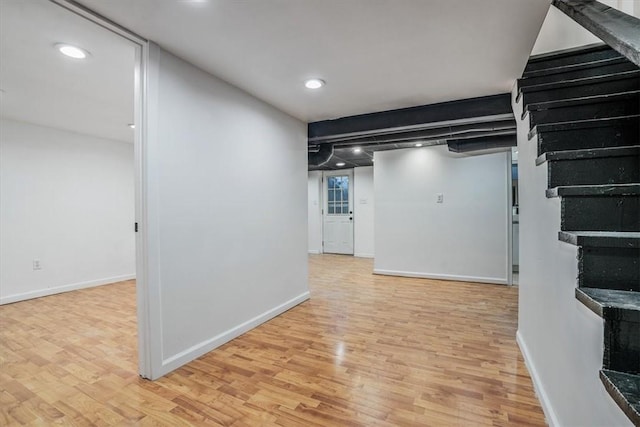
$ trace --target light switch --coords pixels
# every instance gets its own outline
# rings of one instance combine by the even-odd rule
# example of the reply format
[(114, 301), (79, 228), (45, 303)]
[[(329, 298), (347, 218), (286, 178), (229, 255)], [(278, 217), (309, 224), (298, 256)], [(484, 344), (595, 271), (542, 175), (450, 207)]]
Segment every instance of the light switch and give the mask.
[(443, 203), (443, 193), (437, 193), (436, 196), (436, 203)]
[(368, 203), (368, 199), (364, 198), (361, 198), (359, 201), (360, 204), (366, 204)]

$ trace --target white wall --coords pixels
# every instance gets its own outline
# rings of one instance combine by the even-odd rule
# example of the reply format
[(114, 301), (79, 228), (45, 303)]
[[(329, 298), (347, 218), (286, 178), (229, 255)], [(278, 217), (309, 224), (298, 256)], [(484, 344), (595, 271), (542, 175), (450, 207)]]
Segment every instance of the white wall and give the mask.
[[(508, 201), (510, 165), (507, 152), (465, 157), (448, 152), (446, 145), (413, 149), (376, 152), (374, 173), (375, 187), (375, 273), (496, 283), (507, 283), (508, 265), (508, 228), (512, 226)], [(443, 193), (443, 204), (436, 203), (436, 193)]]
[(156, 378), (207, 352), (308, 298), (307, 273), (307, 189), (305, 184), (307, 173), (306, 125), (161, 49), (151, 44), (149, 74), (148, 142), (145, 169), (148, 244), (149, 332), (151, 354), (149, 376)]
[(600, 42), (602, 41), (561, 11), (552, 5), (549, 9), (531, 53), (533, 55), (559, 50)]
[(322, 253), (322, 216), (321, 212), (322, 206), (322, 199), (321, 195), (322, 185), (322, 171), (309, 171), (308, 174), (308, 252), (314, 254), (318, 254)]
[[(519, 321), (517, 338), (550, 426), (625, 426), (631, 424), (605, 390), (597, 375), (602, 366), (603, 338), (603, 321), (574, 298), (577, 276), (577, 247), (557, 241), (560, 228), (560, 200), (546, 198), (547, 170), (545, 166), (535, 167), (537, 140), (527, 140), (528, 120), (518, 122), (520, 237), (519, 296)], [(514, 102), (515, 117), (521, 117), (522, 106)]]
[(609, 6), (617, 9), (629, 15), (635, 16), (640, 18), (640, 1), (636, 0), (601, 0), (600, 2)]
[[(534, 55), (554, 51), (596, 43), (602, 43), (602, 41), (565, 14), (552, 5), (549, 9), (531, 54)], [(630, 15), (640, 17), (640, 1), (636, 0), (602, 0), (601, 2)]]
[(354, 169), (354, 232), (354, 256), (374, 258), (374, 190), (373, 171), (374, 167), (358, 167)]
[[(21, 122), (2, 120), (0, 124), (0, 303), (6, 303), (133, 278), (135, 274), (134, 199), (134, 178), (133, 145)], [(33, 270), (33, 259), (40, 260), (42, 269)]]

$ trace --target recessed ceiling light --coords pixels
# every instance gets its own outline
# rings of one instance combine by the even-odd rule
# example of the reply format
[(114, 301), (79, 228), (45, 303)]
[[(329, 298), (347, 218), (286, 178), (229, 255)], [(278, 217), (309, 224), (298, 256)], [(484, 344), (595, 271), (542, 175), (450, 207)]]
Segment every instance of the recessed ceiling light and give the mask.
[(415, 147), (422, 147), (423, 144), (421, 143), (417, 143), (416, 142)]
[(81, 48), (74, 46), (61, 43), (54, 45), (60, 52), (66, 56), (76, 59), (86, 59), (89, 54), (89, 52)]
[(131, 124), (126, 125), (130, 128), (133, 129), (135, 129), (135, 124), (129, 123)]
[(354, 153), (358, 153), (362, 152), (362, 148), (360, 147), (355, 147), (353, 150)]
[(305, 81), (305, 87), (309, 89), (318, 89), (322, 87), (326, 84), (324, 80), (316, 78), (312, 78), (314, 79), (309, 79)]
[(335, 166), (340, 167), (345, 166), (345, 163), (343, 162), (339, 162), (335, 164), (337, 165)]

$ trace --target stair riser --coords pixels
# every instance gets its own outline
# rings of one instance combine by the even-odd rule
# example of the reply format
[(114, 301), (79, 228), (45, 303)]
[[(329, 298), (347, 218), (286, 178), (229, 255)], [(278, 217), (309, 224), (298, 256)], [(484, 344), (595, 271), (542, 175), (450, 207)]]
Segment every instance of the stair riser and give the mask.
[(625, 92), (640, 89), (640, 78), (636, 77), (633, 78), (609, 81), (593, 84), (587, 84), (579, 86), (561, 88), (531, 92), (522, 93), (524, 105), (532, 103), (543, 102), (565, 99)]
[(616, 231), (620, 232), (635, 231), (640, 231), (640, 196), (571, 196), (562, 198), (561, 207), (561, 231)]
[(640, 323), (628, 321), (606, 320), (604, 335), (605, 340), (605, 346), (603, 358), (603, 368), (634, 374), (640, 373)]
[(575, 185), (622, 184), (631, 183), (640, 183), (640, 155), (626, 156), (572, 160), (560, 160), (548, 162), (548, 184), (549, 188), (560, 186)]
[(619, 116), (634, 115), (640, 113), (640, 96), (634, 96), (628, 98), (601, 102), (553, 108), (546, 110), (528, 112), (530, 126), (530, 130), (537, 124), (542, 124), (563, 122), (577, 120), (581, 120), (616, 117)]
[(600, 76), (628, 71), (633, 71), (639, 69), (636, 65), (630, 62), (617, 63), (617, 64), (564, 72), (555, 74), (535, 77), (528, 77), (518, 80), (518, 89), (528, 86), (576, 79), (581, 78)]
[(606, 49), (598, 51), (572, 55), (560, 58), (551, 58), (547, 60), (531, 62), (526, 66), (524, 74), (533, 71), (570, 65), (578, 64), (595, 61), (612, 58), (621, 56), (618, 52), (612, 49)]
[(542, 132), (538, 134), (538, 155), (551, 151), (560, 151), (578, 149), (612, 147), (637, 145), (640, 140), (640, 120), (627, 121), (624, 125), (583, 129)]
[(605, 289), (609, 289), (633, 291), (640, 291), (640, 249), (610, 248), (598, 248), (582, 247), (578, 249), (578, 282), (580, 287), (589, 287)]

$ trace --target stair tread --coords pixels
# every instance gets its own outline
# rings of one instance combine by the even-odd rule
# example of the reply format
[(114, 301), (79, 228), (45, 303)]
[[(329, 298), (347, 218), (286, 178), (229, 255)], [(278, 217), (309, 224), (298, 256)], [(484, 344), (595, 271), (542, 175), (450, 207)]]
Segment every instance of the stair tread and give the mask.
[(620, 248), (640, 248), (640, 232), (622, 232), (600, 231), (582, 231), (578, 232), (566, 231), (559, 231), (558, 236), (560, 241), (577, 246), (599, 247)]
[(569, 196), (613, 196), (640, 195), (640, 184), (633, 183), (635, 184), (613, 184), (591, 185), (582, 185), (560, 186), (546, 190), (546, 196), (549, 198)]
[(603, 102), (611, 102), (638, 97), (640, 94), (640, 90), (633, 90), (624, 92), (609, 94), (588, 96), (551, 101), (527, 104), (522, 114), (522, 118), (523, 120), (530, 111), (544, 111), (558, 108), (562, 108), (586, 104), (592, 104)]
[(636, 375), (620, 372), (608, 370), (600, 370), (600, 377), (605, 387), (614, 400), (629, 418), (634, 425), (640, 425), (640, 375)]
[(577, 120), (543, 124), (537, 124), (529, 133), (528, 137), (529, 139), (541, 132), (556, 131), (563, 131), (570, 130), (594, 128), (627, 124), (636, 120), (640, 121), (640, 115), (627, 115), (629, 116), (610, 117), (593, 119)]
[(627, 62), (629, 62), (624, 56), (620, 55), (612, 58), (607, 58), (593, 61), (583, 62), (575, 64), (564, 65), (555, 67), (546, 68), (539, 70), (535, 70), (524, 72), (521, 80), (525, 80), (528, 78), (545, 76), (568, 72), (582, 69), (599, 67), (609, 65)]
[(545, 152), (536, 159), (536, 165), (540, 165), (548, 161), (567, 160), (574, 160), (602, 158), (640, 155), (640, 145), (634, 145), (630, 146), (595, 148), (572, 150), (566, 150)]
[(522, 93), (526, 93), (549, 90), (567, 87), (590, 85), (604, 82), (627, 79), (634, 78), (640, 78), (640, 70), (633, 70), (631, 71), (627, 71), (607, 74), (603, 75), (569, 79), (556, 82), (544, 83), (527, 86), (520, 88), (517, 101)]
[(570, 48), (549, 52), (533, 55), (529, 57), (528, 63), (544, 62), (553, 59), (557, 59), (571, 56), (591, 53), (604, 50), (613, 51), (611, 47), (602, 42), (597, 42), (592, 44)]
[(640, 292), (619, 290), (581, 287), (583, 288), (576, 288), (576, 298), (582, 302), (589, 308), (601, 317), (605, 317), (608, 310), (614, 310), (621, 314), (623, 318), (637, 318), (640, 311)]

